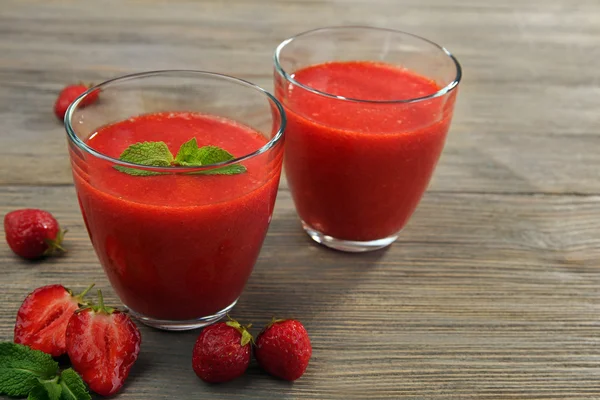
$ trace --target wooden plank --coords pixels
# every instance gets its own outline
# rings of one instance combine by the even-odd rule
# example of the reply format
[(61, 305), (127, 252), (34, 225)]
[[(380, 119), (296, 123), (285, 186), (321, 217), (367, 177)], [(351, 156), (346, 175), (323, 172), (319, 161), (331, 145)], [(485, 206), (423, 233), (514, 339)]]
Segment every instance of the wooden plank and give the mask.
[(123, 74), (152, 69), (185, 68), (213, 70), (247, 78), (271, 89), (271, 55), (274, 47), (285, 37), (318, 26), (346, 24), (367, 24), (400, 28), (438, 41), (456, 53), (463, 65), (465, 74), (451, 135), (431, 187), (433, 191), (515, 193), (600, 193), (600, 158), (595, 150), (599, 145), (600, 70), (594, 66), (600, 55), (596, 40), (600, 31), (600, 5), (592, 0), (572, 2), (566, 0), (521, 2), (514, 0), (501, 4), (484, 4), (471, 0), (447, 4), (442, 1), (422, 3), (415, 0), (399, 3), (388, 0), (373, 2), (233, 1), (229, 7), (218, 1), (182, 1), (177, 3), (104, 1), (91, 3), (74, 1), (56, 2), (5, 0), (0, 8), (0, 116), (4, 132), (0, 137), (0, 185), (45, 184), (71, 183), (63, 130), (51, 111), (55, 95), (65, 83), (80, 80), (97, 82)]
[(0, 340), (11, 340), (15, 313), (24, 296), (36, 286), (58, 282), (77, 289), (94, 280), (112, 303), (117, 301), (95, 257), (80, 216), (72, 187), (63, 129), (51, 112), (55, 96), (65, 83), (82, 80), (97, 82), (127, 73), (153, 69), (186, 68), (212, 70), (243, 77), (271, 89), (271, 51), (284, 37), (319, 26), (359, 24), (395, 28), (419, 34), (445, 45), (459, 57), (465, 73), (452, 130), (429, 191), (397, 243), (385, 251), (360, 255), (339, 254), (313, 244), (301, 230), (285, 182), (279, 196), (273, 221), (257, 266), (233, 315), (260, 327), (274, 315), (299, 317), (306, 325), (313, 341), (314, 356), (306, 375), (293, 385), (274, 380), (252, 365), (247, 375), (226, 385), (205, 385), (191, 372), (191, 350), (198, 332), (166, 333), (141, 327), (145, 343), (139, 360), (120, 399), (214, 398), (243, 399), (399, 399), (595, 399), (600, 398), (600, 357), (597, 316), (600, 309), (600, 209), (599, 148), (600, 60), (600, 3), (596, 0), (509, 0), (502, 2), (422, 0), (260, 0), (95, 1), (2, 0), (0, 8), (0, 215), (21, 206), (50, 209), (69, 230), (66, 243), (70, 251), (65, 256), (34, 263), (20, 261), (0, 240)]
[[(140, 358), (120, 399), (202, 398), (209, 396), (221, 398), (282, 399), (376, 398), (389, 399), (508, 398), (531, 399), (569, 398), (588, 399), (600, 397), (600, 349), (598, 336), (600, 237), (600, 196), (560, 196), (429, 193), (396, 244), (387, 250), (358, 256), (334, 252), (311, 243), (300, 228), (288, 191), (282, 190), (278, 199), (275, 215), (258, 264), (233, 316), (256, 323), (257, 329), (273, 316), (296, 316), (306, 324), (314, 345), (314, 356), (306, 375), (292, 385), (269, 378), (254, 365), (245, 377), (226, 385), (205, 385), (195, 377), (190, 364), (191, 350), (198, 332), (166, 333), (141, 327), (144, 341)], [(111, 303), (116, 301), (93, 252), (78, 211), (73, 187), (0, 187), (0, 215), (16, 207), (31, 206), (47, 208), (70, 230), (65, 244), (70, 250), (65, 256), (36, 263), (23, 262), (14, 257), (3, 241), (0, 245), (0, 340), (10, 340), (15, 313), (23, 297), (36, 286), (57, 282), (80, 289), (92, 280), (105, 290)]]

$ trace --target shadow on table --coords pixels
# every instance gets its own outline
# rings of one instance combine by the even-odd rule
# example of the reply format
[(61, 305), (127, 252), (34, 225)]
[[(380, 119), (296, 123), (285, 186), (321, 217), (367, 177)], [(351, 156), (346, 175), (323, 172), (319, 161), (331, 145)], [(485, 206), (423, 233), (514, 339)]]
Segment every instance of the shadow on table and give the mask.
[(295, 213), (290, 211), (274, 219), (253, 274), (233, 314), (243, 319), (252, 317), (252, 322), (265, 325), (272, 317), (296, 317), (307, 323), (313, 319), (314, 314), (330, 310), (364, 280), (369, 272), (376, 268), (378, 263), (388, 253), (387, 249), (364, 253), (346, 253), (330, 249), (314, 242), (302, 229)]

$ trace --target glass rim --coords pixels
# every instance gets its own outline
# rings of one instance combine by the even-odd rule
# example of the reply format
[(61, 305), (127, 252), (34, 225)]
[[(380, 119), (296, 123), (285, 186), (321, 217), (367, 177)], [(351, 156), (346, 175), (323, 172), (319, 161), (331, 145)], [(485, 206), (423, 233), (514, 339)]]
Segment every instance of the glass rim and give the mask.
[[(347, 26), (334, 26), (317, 28), (305, 31), (290, 37), (281, 42), (276, 48), (273, 57), (276, 71), (285, 79), (294, 85), (315, 94), (338, 100), (351, 102), (375, 104), (393, 104), (414, 103), (443, 96), (454, 90), (459, 84), (462, 78), (462, 68), (456, 57), (444, 47), (430, 40), (414, 34), (399, 30), (359, 25), (351, 25)], [(452, 60), (455, 66), (456, 74), (452, 81), (434, 93), (424, 96), (406, 99), (384, 100), (378, 100), (360, 99), (336, 95), (322, 91), (301, 83), (294, 79), (280, 64), (280, 56), (283, 49), (295, 40), (307, 35), (314, 33), (326, 31), (347, 30), (361, 30), (359, 29), (375, 31), (388, 32), (410, 36), (432, 45), (436, 48), (440, 50)]]
[[(128, 74), (107, 80), (90, 88), (70, 104), (65, 114), (64, 124), (69, 140), (82, 150), (100, 159), (125, 167), (154, 172), (196, 172), (210, 170), (239, 163), (265, 153), (279, 143), (283, 137), (287, 121), (284, 109), (280, 102), (270, 93), (261, 87), (246, 80), (223, 74), (200, 70), (170, 69), (168, 70), (159, 70)], [(72, 124), (72, 120), (75, 111), (84, 99), (91, 94), (113, 85), (132, 80), (156, 76), (170, 76), (181, 77), (186, 75), (191, 77), (198, 76), (210, 77), (241, 85), (254, 90), (264, 95), (270, 103), (275, 105), (281, 119), (276, 133), (265, 145), (254, 151), (228, 161), (193, 167), (171, 166), (167, 167), (150, 166), (123, 161), (100, 152), (88, 145), (76, 134)]]

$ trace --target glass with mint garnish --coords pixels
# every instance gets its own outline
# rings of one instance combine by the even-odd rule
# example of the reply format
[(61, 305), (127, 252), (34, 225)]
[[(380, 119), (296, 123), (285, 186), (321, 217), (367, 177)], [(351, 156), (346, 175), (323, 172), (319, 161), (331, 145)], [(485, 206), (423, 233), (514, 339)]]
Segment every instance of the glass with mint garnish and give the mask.
[[(65, 117), (74, 182), (83, 217), (95, 251), (116, 293), (133, 315), (150, 326), (168, 330), (192, 329), (212, 323), (223, 316), (235, 305), (254, 267), (270, 222), (281, 173), (285, 116), (282, 107), (272, 95), (251, 83), (224, 75), (197, 71), (158, 71), (120, 77), (92, 88), (71, 105)], [(85, 97), (98, 92), (98, 101), (86, 106)]]

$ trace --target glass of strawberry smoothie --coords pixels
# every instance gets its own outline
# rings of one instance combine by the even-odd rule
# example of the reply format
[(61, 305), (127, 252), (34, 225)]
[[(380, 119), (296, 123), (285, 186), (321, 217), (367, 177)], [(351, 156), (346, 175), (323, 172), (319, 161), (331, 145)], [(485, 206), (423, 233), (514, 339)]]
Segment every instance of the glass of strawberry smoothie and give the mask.
[[(74, 182), (81, 210), (93, 247), (114, 289), (130, 312), (147, 325), (166, 330), (182, 330), (200, 327), (216, 321), (235, 305), (254, 267), (270, 222), (276, 197), (283, 158), (283, 134), (286, 121), (282, 107), (272, 95), (251, 83), (223, 75), (197, 71), (157, 71), (122, 77), (100, 84), (78, 98), (68, 109), (65, 119)], [(89, 96), (97, 96), (97, 101), (90, 101)]]
[(366, 27), (336, 27), (318, 29), (303, 33), (286, 40), (277, 47), (274, 57), (275, 69), (274, 74), (275, 94), (284, 107), (288, 119), (284, 167), (289, 187), (304, 229), (314, 241), (335, 249), (352, 252), (376, 250), (394, 242), (414, 211), (427, 187), (443, 148), (452, 117), (461, 71), (458, 61), (445, 49), (423, 38), (399, 31)]

